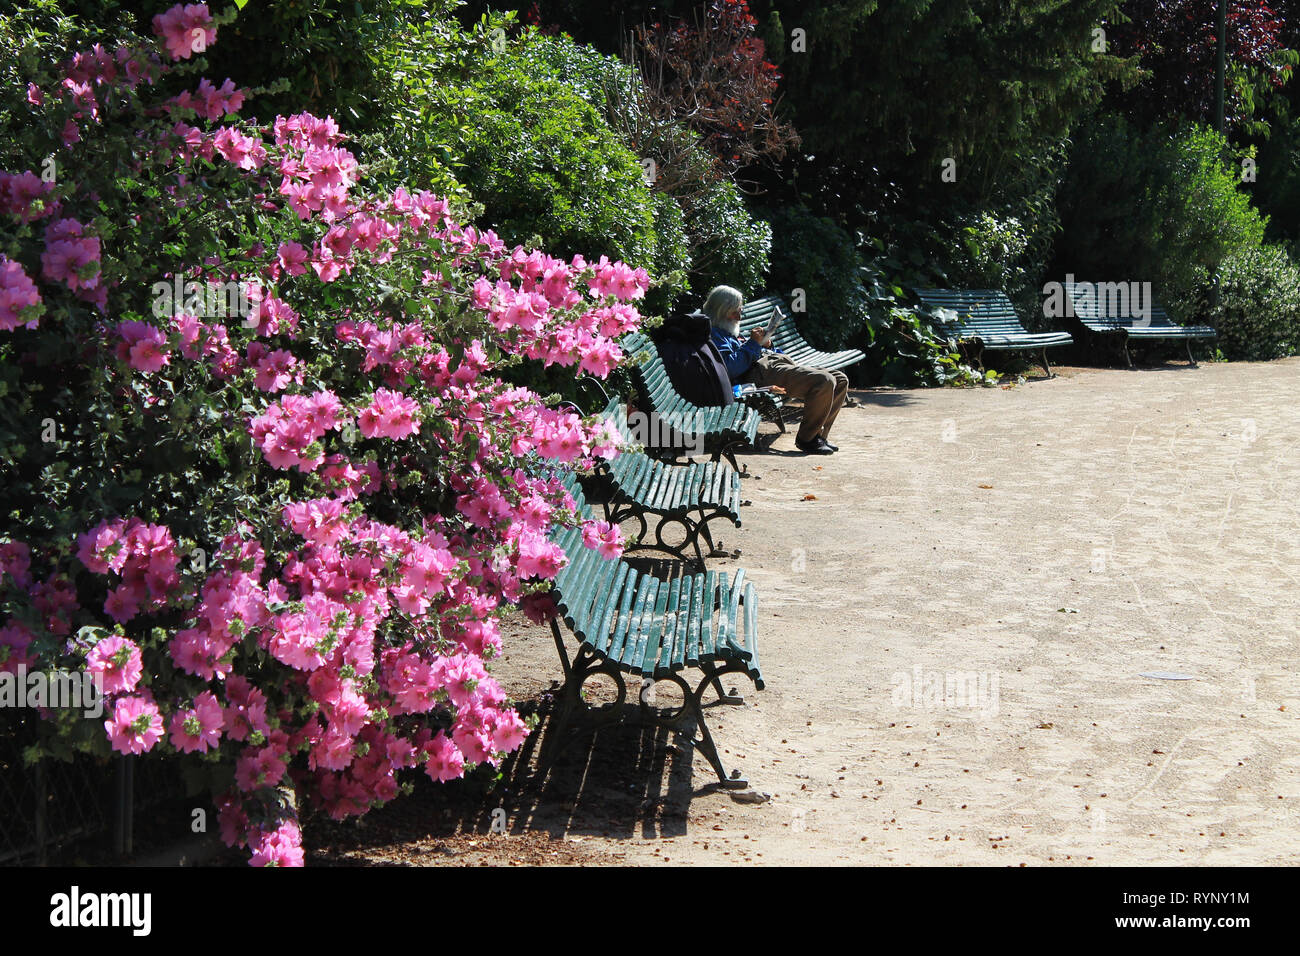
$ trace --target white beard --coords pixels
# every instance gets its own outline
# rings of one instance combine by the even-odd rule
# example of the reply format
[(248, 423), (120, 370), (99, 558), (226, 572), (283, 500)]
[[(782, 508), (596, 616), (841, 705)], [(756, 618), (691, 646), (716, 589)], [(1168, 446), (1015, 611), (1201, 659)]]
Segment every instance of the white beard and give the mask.
[(740, 324), (739, 320), (718, 320), (713, 323), (715, 327), (734, 338), (740, 338)]

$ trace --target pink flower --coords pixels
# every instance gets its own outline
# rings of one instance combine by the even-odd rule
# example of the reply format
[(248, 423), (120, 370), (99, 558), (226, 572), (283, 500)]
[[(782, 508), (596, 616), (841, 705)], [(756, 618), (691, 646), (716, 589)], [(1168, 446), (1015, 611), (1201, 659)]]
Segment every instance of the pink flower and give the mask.
[(152, 25), (154, 33), (163, 39), (166, 49), (173, 59), (180, 60), (188, 59), (195, 53), (202, 53), (216, 41), (216, 30), (206, 4), (176, 5), (162, 14), (153, 16)]
[(599, 339), (588, 348), (584, 350), (580, 363), (580, 368), (600, 378), (605, 378), (623, 357), (622, 352), (618, 345), (609, 339)]
[(224, 158), (244, 170), (251, 170), (259, 168), (266, 162), (267, 153), (260, 140), (254, 138), (232, 127), (223, 127), (216, 134), (213, 140), (214, 149)]
[(0, 574), (10, 574), (14, 584), (21, 588), (28, 588), (32, 582), (30, 571), (30, 547), (22, 542), (9, 542), (0, 545)]
[(161, 330), (146, 323), (134, 320), (129, 320), (118, 324), (117, 331), (122, 340), (117, 347), (117, 356), (126, 361), (135, 370), (145, 372), (158, 372), (170, 362), (170, 355), (166, 348), (168, 338)]
[(428, 755), (424, 770), (430, 778), (436, 782), (442, 782), (463, 777), (465, 760), (459, 749), (440, 731), (423, 749), (423, 753)]
[(527, 726), (514, 710), (498, 711), (492, 725), (492, 747), (494, 751), (508, 753), (518, 748), (527, 736), (529, 732)]
[(42, 276), (49, 280), (63, 282), (70, 290), (93, 289), (98, 287), (101, 251), (99, 238), (83, 237), (83, 224), (73, 219), (62, 219), (51, 224), (46, 231), (46, 249), (42, 256)]
[(584, 524), (582, 531), (584, 545), (588, 548), (596, 550), (607, 559), (616, 559), (623, 553), (623, 541), (620, 527), (604, 521), (589, 521)]
[(246, 92), (237, 89), (228, 77), (218, 90), (206, 77), (201, 79), (198, 89), (193, 95), (187, 90), (174, 98), (175, 107), (181, 109), (191, 109), (196, 111), (198, 115), (212, 122), (218, 121), (229, 113), (236, 113), (242, 106)]
[(107, 695), (133, 691), (142, 677), (142, 657), (140, 647), (128, 639), (117, 635), (100, 641), (93, 647), (87, 656), (86, 672), (100, 676), (103, 693)]
[(113, 749), (124, 754), (137, 754), (148, 752), (164, 735), (163, 720), (156, 705), (140, 696), (122, 697), (114, 703), (113, 716), (103, 723)]
[(381, 388), (374, 393), (371, 404), (358, 415), (358, 427), (364, 437), (370, 438), (380, 436), (399, 440), (419, 432), (419, 423), (415, 417), (419, 405), (401, 393)]
[(11, 619), (8, 625), (0, 629), (0, 673), (16, 671), (19, 665), (30, 667), (35, 659), (26, 653), (34, 637), (33, 633), (24, 625)]
[(301, 836), (298, 824), (293, 821), (283, 821), (276, 830), (268, 832), (258, 830), (251, 839), (249, 847), (252, 852), (249, 862), (250, 866), (264, 867), (273, 866), (302, 867), (304, 863), (304, 853), (301, 846)]
[(293, 369), (297, 365), (297, 361), (291, 353), (285, 350), (277, 350), (266, 355), (257, 362), (254, 383), (257, 388), (264, 391), (273, 392), (283, 390), (292, 380)]
[(524, 531), (519, 536), (518, 543), (519, 553), (517, 563), (518, 572), (521, 577), (554, 578), (564, 564), (564, 551), (537, 532)]
[(57, 203), (47, 204), (42, 200), (53, 188), (53, 184), (45, 182), (29, 169), (20, 174), (16, 174), (0, 171), (0, 212), (13, 216), (23, 223), (31, 222), (50, 214), (57, 208)]
[(240, 790), (245, 792), (263, 788), (277, 786), (283, 778), (287, 768), (282, 758), (282, 752), (271, 746), (245, 750), (236, 763), (235, 781)]
[(216, 748), (219, 743), (224, 723), (223, 709), (211, 691), (204, 691), (195, 698), (193, 707), (175, 712), (170, 723), (170, 742), (182, 753), (194, 752), (203, 753)]
[(296, 242), (286, 242), (279, 246), (277, 252), (277, 259), (281, 269), (294, 276), (301, 275), (306, 272), (306, 264), (309, 258), (309, 253), (302, 245)]
[(12, 331), (22, 324), (29, 328), (36, 328), (44, 307), (35, 285), (20, 264), (0, 255), (0, 331)]

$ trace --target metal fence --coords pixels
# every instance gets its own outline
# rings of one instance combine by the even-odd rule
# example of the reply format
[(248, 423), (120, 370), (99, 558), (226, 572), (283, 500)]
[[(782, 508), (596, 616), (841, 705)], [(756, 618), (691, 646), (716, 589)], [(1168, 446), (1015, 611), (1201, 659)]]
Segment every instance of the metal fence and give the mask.
[(107, 760), (79, 754), (70, 762), (45, 759), (29, 767), (23, 763), (22, 752), (36, 741), (36, 714), (20, 711), (0, 711), (0, 865), (44, 864), (56, 853), (81, 840), (112, 838), (112, 854), (120, 859), (130, 855), (134, 848), (134, 825), (136, 814), (184, 792), (178, 777), (163, 760), (115, 755)]

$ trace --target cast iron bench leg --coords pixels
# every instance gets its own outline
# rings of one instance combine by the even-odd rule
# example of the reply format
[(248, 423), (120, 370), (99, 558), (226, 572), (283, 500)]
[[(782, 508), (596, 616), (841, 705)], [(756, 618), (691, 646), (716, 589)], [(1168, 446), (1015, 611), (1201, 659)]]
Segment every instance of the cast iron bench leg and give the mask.
[(743, 705), (744, 697), (735, 693), (729, 694), (724, 691), (720, 679), (724, 672), (719, 670), (710, 662), (704, 662), (699, 666), (705, 676), (705, 680), (701, 686), (709, 684), (715, 688), (719, 698), (719, 702), (731, 705)]
[(704, 677), (693, 692), (685, 681), (676, 675), (671, 676), (682, 688), (691, 714), (694, 718), (701, 737), (696, 746), (701, 750), (713, 768), (718, 778), (720, 786), (725, 789), (745, 789), (749, 785), (747, 779), (740, 776), (738, 770), (735, 775), (729, 776), (723, 764), (705, 718), (701, 700), (705, 688), (719, 679), (716, 673)]

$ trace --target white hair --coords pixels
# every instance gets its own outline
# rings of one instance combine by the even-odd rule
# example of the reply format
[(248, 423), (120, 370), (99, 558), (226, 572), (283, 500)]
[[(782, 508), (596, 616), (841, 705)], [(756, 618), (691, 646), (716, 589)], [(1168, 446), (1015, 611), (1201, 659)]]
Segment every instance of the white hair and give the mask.
[(739, 321), (730, 317), (732, 312), (743, 305), (743, 296), (737, 289), (727, 286), (717, 286), (710, 291), (701, 309), (708, 316), (711, 325), (722, 330), (735, 337), (739, 337)]

